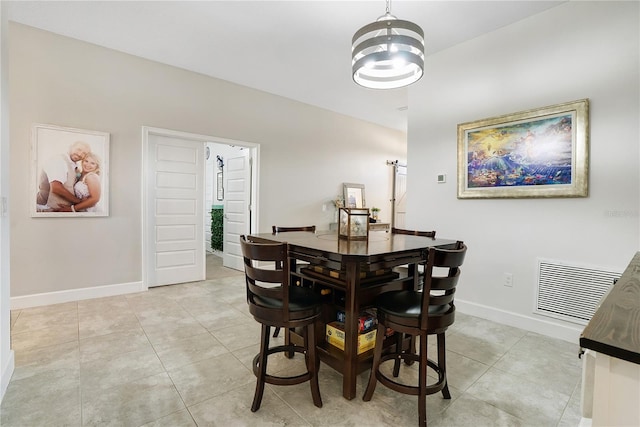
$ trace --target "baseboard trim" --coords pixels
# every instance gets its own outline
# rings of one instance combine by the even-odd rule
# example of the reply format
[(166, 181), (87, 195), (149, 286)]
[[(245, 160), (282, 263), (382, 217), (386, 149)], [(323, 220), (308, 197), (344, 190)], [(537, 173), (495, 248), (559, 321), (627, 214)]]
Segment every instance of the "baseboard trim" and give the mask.
[(7, 360), (0, 373), (0, 402), (2, 401), (7, 389), (13, 373), (14, 372), (15, 364), (14, 354), (15, 354), (13, 350), (9, 350), (9, 356)]
[(584, 326), (575, 325), (570, 325), (560, 320), (556, 322), (524, 315), (472, 302), (466, 301), (456, 298), (455, 305), (460, 312), (522, 329), (577, 344), (579, 343), (579, 338)]
[(73, 289), (46, 293), (42, 293), (16, 297), (11, 297), (11, 309), (13, 310), (75, 301), (133, 293), (145, 291), (147, 290), (142, 282), (130, 282), (130, 283), (107, 285), (88, 288)]
[(582, 417), (578, 425), (578, 427), (592, 427), (592, 420), (593, 419), (589, 418)]

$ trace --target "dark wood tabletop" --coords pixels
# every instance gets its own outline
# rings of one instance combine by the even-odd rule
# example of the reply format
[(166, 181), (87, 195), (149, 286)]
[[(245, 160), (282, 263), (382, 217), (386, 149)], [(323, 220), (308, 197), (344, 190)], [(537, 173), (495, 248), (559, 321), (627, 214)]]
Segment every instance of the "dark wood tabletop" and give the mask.
[(637, 252), (618, 281), (603, 298), (602, 302), (580, 337), (580, 346), (589, 349), (633, 363), (640, 364), (640, 252)]
[(267, 233), (252, 234), (252, 236), (268, 240), (280, 242), (286, 242), (293, 246), (298, 246), (343, 256), (368, 257), (432, 247), (444, 247), (455, 244), (456, 240), (444, 239), (434, 239), (417, 236), (375, 232), (369, 234), (368, 240), (352, 240), (340, 239), (335, 231), (320, 231), (316, 233), (304, 232), (290, 232), (277, 234)]

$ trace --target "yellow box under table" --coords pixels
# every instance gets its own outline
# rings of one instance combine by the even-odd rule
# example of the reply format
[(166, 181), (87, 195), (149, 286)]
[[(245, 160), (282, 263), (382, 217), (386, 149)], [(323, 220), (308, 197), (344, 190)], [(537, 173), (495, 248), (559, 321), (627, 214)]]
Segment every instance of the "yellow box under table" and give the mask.
[[(345, 340), (344, 325), (340, 322), (335, 321), (326, 325), (326, 341), (330, 344), (344, 351), (344, 344)], [(357, 354), (360, 354), (375, 347), (376, 335), (376, 329), (372, 330), (372, 331), (358, 335), (358, 347)]]

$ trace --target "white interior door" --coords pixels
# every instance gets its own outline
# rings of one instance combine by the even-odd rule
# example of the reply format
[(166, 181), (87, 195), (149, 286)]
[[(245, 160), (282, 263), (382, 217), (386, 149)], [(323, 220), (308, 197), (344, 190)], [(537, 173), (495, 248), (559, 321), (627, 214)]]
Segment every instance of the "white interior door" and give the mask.
[(394, 226), (397, 228), (405, 228), (406, 208), (407, 182), (407, 166), (398, 164), (396, 167), (395, 188), (395, 202), (394, 213), (395, 211)]
[(178, 136), (149, 133), (147, 153), (147, 216), (148, 221), (146, 242), (147, 248), (147, 283), (149, 287), (194, 281), (204, 280), (206, 275), (205, 266), (204, 236), (202, 231), (204, 190), (204, 142)]
[(252, 195), (251, 159), (249, 149), (241, 151), (241, 156), (226, 159), (224, 178), (224, 219), (223, 223), (224, 235), (224, 247), (223, 266), (243, 271), (243, 262), (239, 239), (240, 235), (250, 233), (251, 215), (251, 208), (250, 203)]

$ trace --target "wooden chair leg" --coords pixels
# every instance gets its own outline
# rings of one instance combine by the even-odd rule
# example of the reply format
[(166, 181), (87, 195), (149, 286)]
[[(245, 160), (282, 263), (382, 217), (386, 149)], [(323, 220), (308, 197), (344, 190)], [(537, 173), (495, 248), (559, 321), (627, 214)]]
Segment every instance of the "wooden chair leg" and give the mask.
[(278, 337), (279, 333), (281, 328), (280, 327), (276, 327), (274, 331), (273, 336), (274, 338)]
[(259, 368), (257, 378), (256, 388), (251, 409), (252, 412), (256, 412), (260, 408), (265, 386), (265, 380), (267, 365), (269, 343), (270, 331), (270, 326), (262, 324), (260, 352), (258, 359)]
[(305, 343), (304, 343), (306, 350), (305, 356), (307, 369), (311, 374), (310, 383), (313, 401), (315, 406), (320, 408), (323, 406), (319, 388), (319, 383), (318, 374), (319, 364), (317, 359), (315, 331), (315, 324), (311, 324), (306, 327), (306, 331), (304, 339)]
[(419, 392), (418, 398), (419, 426), (422, 427), (427, 427), (427, 415), (426, 406), (427, 376), (428, 366), (427, 362), (428, 358), (427, 349), (427, 341), (426, 334), (420, 335), (420, 346), (419, 355), (420, 359), (419, 366), (418, 382)]
[[(292, 345), (291, 343), (291, 339), (290, 330), (287, 328), (285, 328), (284, 331), (285, 336), (284, 334), (285, 345), (288, 346)], [(294, 357), (295, 353), (293, 350), (289, 350), (291, 351), (285, 352), (285, 356), (290, 359)]]
[[(415, 336), (411, 336), (410, 341), (409, 348), (408, 352), (412, 354), (416, 354), (416, 338)], [(414, 361), (415, 360), (407, 359), (406, 358), (405, 363), (407, 366), (413, 365)]]
[(385, 335), (386, 327), (381, 323), (379, 323), (378, 326), (372, 366), (369, 379), (363, 398), (364, 401), (370, 401), (374, 393), (377, 382), (377, 372), (379, 368), (380, 360), (382, 356), (382, 351), (383, 343)]
[(403, 345), (404, 333), (400, 332), (395, 332), (396, 344), (396, 357), (394, 363), (393, 373), (393, 377), (398, 377), (401, 363), (402, 360), (401, 355), (403, 351)]
[(437, 335), (438, 359), (438, 365), (444, 378), (445, 384), (442, 390), (443, 397), (446, 399), (452, 399), (448, 387), (448, 382), (446, 374), (446, 353), (445, 334), (441, 333)]

